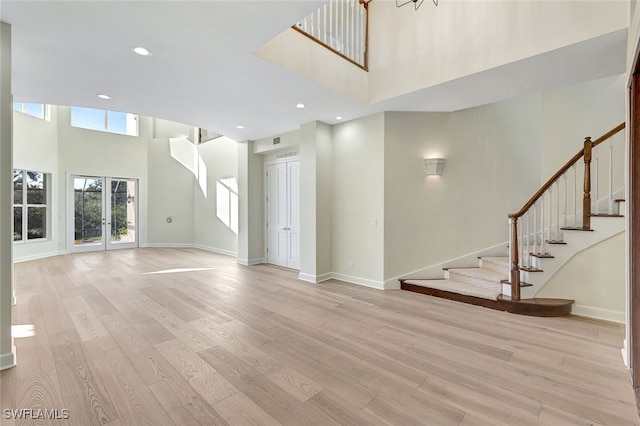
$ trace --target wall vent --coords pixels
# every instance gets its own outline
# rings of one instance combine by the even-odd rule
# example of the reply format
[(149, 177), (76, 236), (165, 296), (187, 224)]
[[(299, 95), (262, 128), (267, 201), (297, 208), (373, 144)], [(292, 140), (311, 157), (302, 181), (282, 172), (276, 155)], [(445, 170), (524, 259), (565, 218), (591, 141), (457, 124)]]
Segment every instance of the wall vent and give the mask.
[(276, 154), (276, 159), (280, 159), (292, 157), (296, 157), (298, 154), (297, 152), (293, 151), (294, 152), (290, 152), (284, 153)]

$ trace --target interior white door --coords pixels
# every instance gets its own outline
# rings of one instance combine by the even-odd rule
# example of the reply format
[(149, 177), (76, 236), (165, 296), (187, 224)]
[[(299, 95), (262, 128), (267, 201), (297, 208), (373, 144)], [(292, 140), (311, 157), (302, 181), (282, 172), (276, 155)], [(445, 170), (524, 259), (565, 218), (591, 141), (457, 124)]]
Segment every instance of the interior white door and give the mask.
[(299, 191), (299, 162), (292, 162), (269, 165), (267, 169), (267, 261), (272, 264), (295, 269), (300, 269), (300, 214)]
[(300, 169), (299, 162), (287, 162), (287, 197), (288, 223), (287, 227), (288, 237), (287, 263), (289, 268), (300, 269), (300, 178)]

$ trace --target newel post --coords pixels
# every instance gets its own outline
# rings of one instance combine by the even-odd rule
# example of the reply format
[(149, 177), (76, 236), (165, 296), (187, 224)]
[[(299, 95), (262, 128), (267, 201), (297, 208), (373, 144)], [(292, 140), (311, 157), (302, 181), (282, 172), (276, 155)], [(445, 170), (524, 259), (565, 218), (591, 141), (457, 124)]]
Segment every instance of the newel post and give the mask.
[(583, 207), (583, 229), (590, 229), (591, 205), (591, 171), (590, 166), (592, 158), (592, 143), (590, 137), (586, 137), (584, 143), (584, 184)]
[(518, 241), (518, 234), (517, 225), (518, 219), (516, 215), (512, 217), (509, 217), (510, 225), (510, 266), (511, 268), (510, 273), (511, 295), (511, 300), (520, 300), (520, 271), (519, 264)]

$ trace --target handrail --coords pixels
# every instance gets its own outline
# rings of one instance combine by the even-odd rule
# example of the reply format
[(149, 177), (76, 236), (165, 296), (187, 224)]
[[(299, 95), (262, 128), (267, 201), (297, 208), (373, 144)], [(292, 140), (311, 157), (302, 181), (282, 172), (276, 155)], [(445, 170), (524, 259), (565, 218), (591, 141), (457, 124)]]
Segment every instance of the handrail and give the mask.
[[(546, 182), (524, 205), (518, 212), (514, 213), (508, 214), (510, 225), (510, 236), (509, 240), (510, 248), (510, 274), (511, 296), (512, 300), (520, 300), (520, 273), (521, 269), (518, 245), (519, 240), (518, 233), (518, 219), (525, 215), (551, 188), (580, 158), (584, 157), (585, 168), (584, 169), (584, 186), (582, 221), (582, 229), (586, 230), (590, 230), (591, 208), (591, 173), (592, 149), (610, 138), (625, 128), (624, 122), (593, 141), (588, 137), (585, 138), (583, 148), (577, 153)], [(558, 229), (560, 229), (560, 220), (558, 216)], [(530, 237), (527, 234), (527, 245)], [(528, 222), (527, 223), (527, 233), (528, 231)]]
[(592, 147), (594, 148), (603, 142), (616, 134), (620, 131), (624, 129), (625, 129), (625, 124), (624, 122), (622, 123), (603, 135), (592, 142)]
[[(518, 212), (508, 214), (508, 218), (518, 218), (524, 215), (553, 184), (560, 177), (572, 167), (584, 154), (584, 148), (577, 153), (560, 169), (528, 200)], [(591, 143), (592, 148), (596, 146), (613, 136), (625, 128), (625, 123), (623, 122)], [(589, 137), (584, 139), (590, 140)]]

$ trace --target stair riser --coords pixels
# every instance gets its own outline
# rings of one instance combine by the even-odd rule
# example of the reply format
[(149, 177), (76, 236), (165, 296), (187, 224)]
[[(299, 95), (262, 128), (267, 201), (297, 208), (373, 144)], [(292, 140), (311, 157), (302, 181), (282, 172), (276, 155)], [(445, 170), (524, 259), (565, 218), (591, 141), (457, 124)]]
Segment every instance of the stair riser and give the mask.
[(474, 277), (467, 276), (456, 272), (449, 271), (445, 271), (446, 278), (452, 280), (461, 282), (466, 284), (478, 286), (486, 288), (495, 288), (499, 290), (502, 288), (502, 284), (499, 282), (490, 281)]
[(482, 268), (497, 272), (506, 276), (510, 275), (509, 274), (509, 270), (508, 266), (498, 264), (480, 259), (479, 266)]

